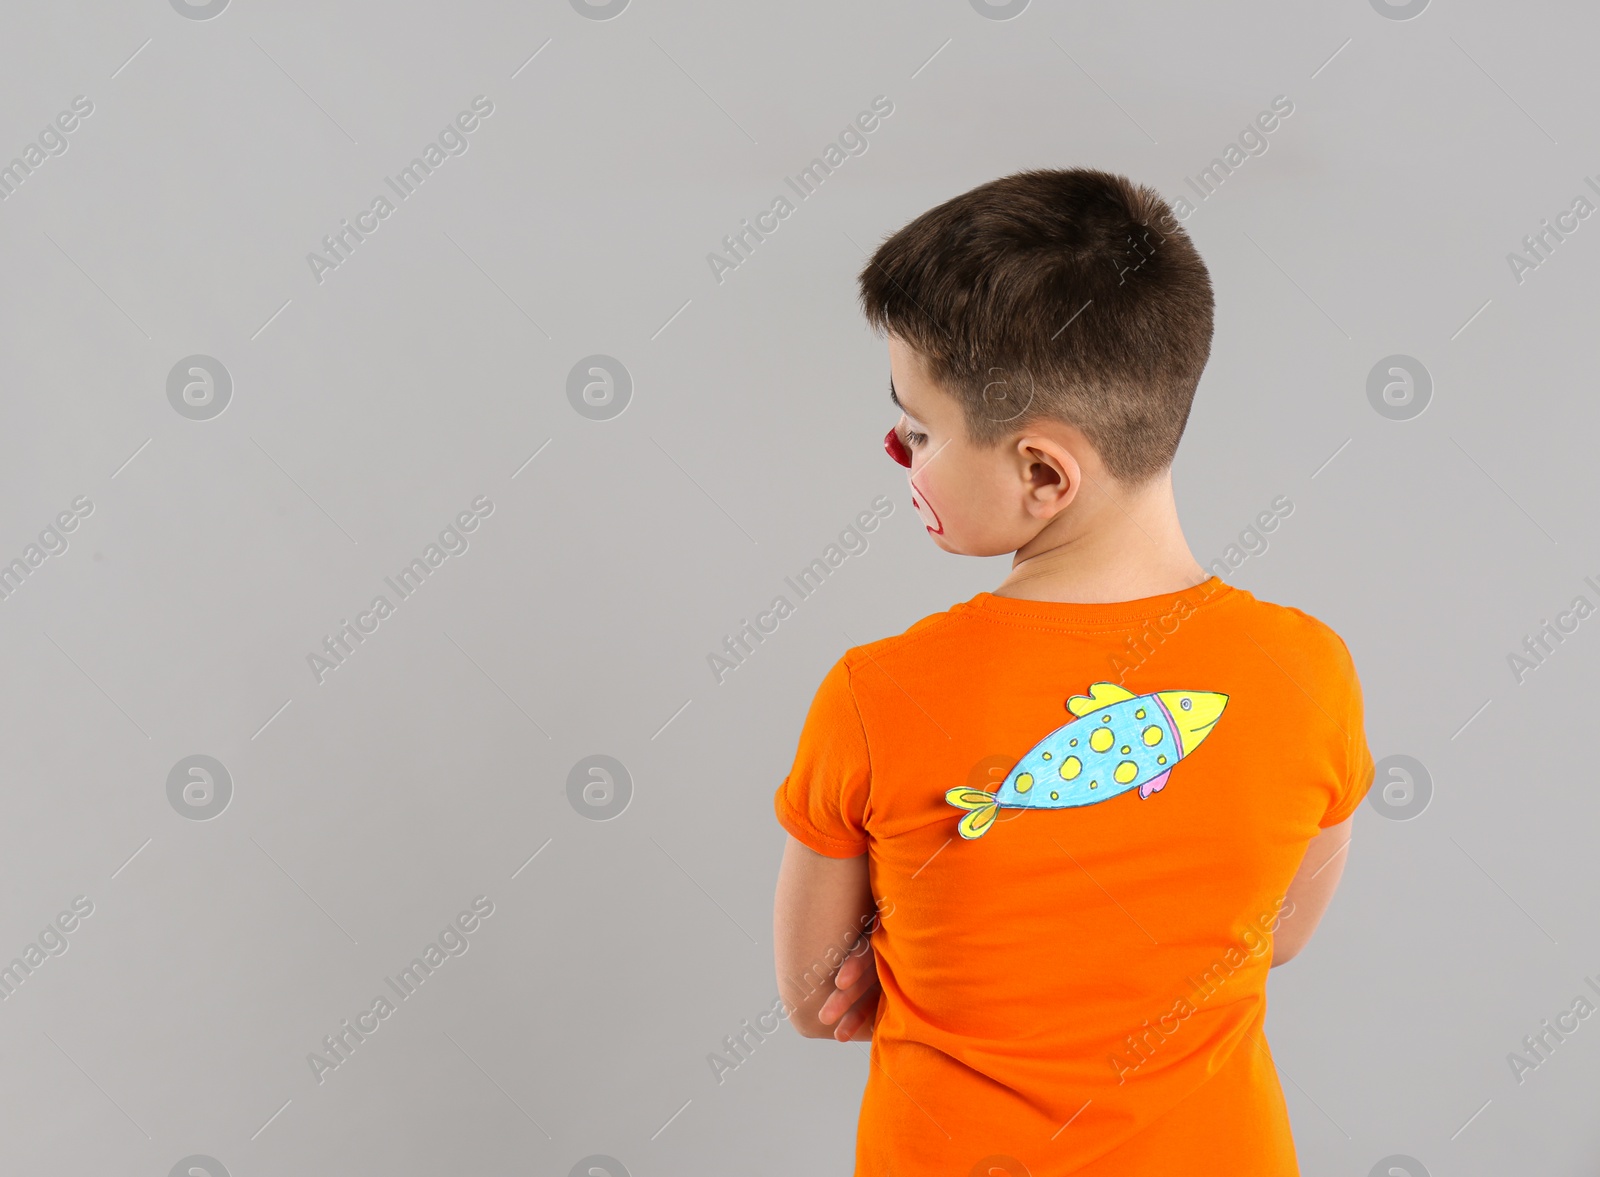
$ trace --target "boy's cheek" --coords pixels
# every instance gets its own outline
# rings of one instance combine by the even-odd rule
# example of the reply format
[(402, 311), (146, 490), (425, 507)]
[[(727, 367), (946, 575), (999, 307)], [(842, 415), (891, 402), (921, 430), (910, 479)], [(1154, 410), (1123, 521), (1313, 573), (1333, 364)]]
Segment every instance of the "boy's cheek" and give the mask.
[(913, 486), (914, 506), (929, 537), (940, 549), (951, 554), (966, 555), (982, 552), (991, 545), (994, 515), (992, 505), (986, 503), (973, 487), (951, 476), (958, 473), (953, 465), (938, 471), (938, 477), (932, 478), (921, 472), (916, 473)]
[(991, 554), (1000, 540), (996, 538), (992, 515), (984, 511), (983, 504), (970, 502), (951, 495), (946, 495), (936, 500), (938, 514), (943, 526), (942, 532), (927, 531), (928, 538), (947, 553), (966, 556)]

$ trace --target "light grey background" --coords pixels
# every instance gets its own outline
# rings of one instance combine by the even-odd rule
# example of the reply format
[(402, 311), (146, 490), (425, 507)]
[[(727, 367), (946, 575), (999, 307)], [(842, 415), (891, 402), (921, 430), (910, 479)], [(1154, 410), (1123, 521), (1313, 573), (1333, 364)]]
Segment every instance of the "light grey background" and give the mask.
[[(1175, 474), (1190, 545), (1209, 562), (1281, 494), (1295, 510), (1227, 579), (1322, 618), (1346, 636), (1361, 670), (1374, 755), (1417, 757), (1432, 779), (1432, 803), (1409, 822), (1361, 807), (1344, 885), (1311, 948), (1271, 979), (1269, 1025), (1306, 1174), (1364, 1174), (1390, 1153), (1416, 1157), (1431, 1174), (1593, 1173), (1600, 1025), (1585, 1023), (1519, 1084), (1506, 1058), (1600, 975), (1592, 708), (1600, 619), (1587, 620), (1519, 684), (1507, 656), (1580, 593), (1599, 606), (1592, 337), (1600, 221), (1585, 223), (1519, 284), (1506, 258), (1600, 173), (1588, 7), (1434, 2), (1411, 20), (1371, 3), (1034, 4), (1000, 21), (961, 1), (783, 5), (633, 3), (603, 22), (568, 4), (233, 3), (207, 21), (142, 3), (6, 4), (0, 48), (0, 162), (20, 153), (79, 94), (95, 109), (0, 206), (0, 340), (6, 367), (0, 465), (0, 561), (16, 560), (78, 495), (94, 509), (0, 606), (0, 964), (16, 956), (78, 894), (95, 910), (0, 1006), (0, 1170), (162, 1175), (195, 1153), (235, 1174), (567, 1173), (582, 1157), (615, 1157), (633, 1174), (847, 1173), (867, 1050), (778, 1032), (718, 1084), (707, 1056), (774, 1002), (770, 904), (783, 835), (771, 812), (812, 692), (837, 655), (999, 582), (1007, 562), (950, 558), (929, 545), (879, 439), (890, 423), (885, 350), (858, 319), (853, 276), (882, 237), (937, 202), (1020, 167), (1090, 165), (1124, 172), (1174, 198), (1280, 93), (1295, 111), (1186, 221), (1217, 284), (1217, 337)], [(896, 503), (883, 528), (720, 685), (706, 658), (880, 494)], [(305, 659), (479, 495), (494, 503), (469, 542), (320, 684)], [(305, 259), (480, 94), (494, 106), (469, 141), (319, 284)], [(495, 910), (438, 972), (319, 1084), (306, 1060), (480, 894)], [(895, 105), (867, 142), (720, 284), (706, 260), (880, 94)], [(1368, 372), (1396, 352), (1427, 367), (1434, 395), (1420, 417), (1391, 421), (1368, 403)], [(592, 421), (567, 401), (568, 371), (591, 353), (616, 357), (634, 381), (622, 415)], [(168, 371), (193, 353), (218, 358), (234, 381), (225, 412), (194, 421), (168, 403)], [(625, 765), (634, 793), (620, 818), (594, 822), (568, 801), (568, 772), (595, 753)], [(168, 772), (195, 753), (225, 765), (234, 793), (218, 817), (188, 821), (167, 799)]]

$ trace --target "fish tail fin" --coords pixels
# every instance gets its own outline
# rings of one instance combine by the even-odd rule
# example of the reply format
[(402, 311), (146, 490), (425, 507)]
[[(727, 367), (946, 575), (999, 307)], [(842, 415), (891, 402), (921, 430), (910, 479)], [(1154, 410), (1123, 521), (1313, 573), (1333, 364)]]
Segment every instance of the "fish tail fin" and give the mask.
[(993, 823), (997, 815), (999, 806), (995, 799), (996, 794), (974, 788), (954, 788), (947, 791), (946, 799), (949, 804), (967, 811), (958, 824), (958, 830), (964, 838), (973, 839), (981, 836)]

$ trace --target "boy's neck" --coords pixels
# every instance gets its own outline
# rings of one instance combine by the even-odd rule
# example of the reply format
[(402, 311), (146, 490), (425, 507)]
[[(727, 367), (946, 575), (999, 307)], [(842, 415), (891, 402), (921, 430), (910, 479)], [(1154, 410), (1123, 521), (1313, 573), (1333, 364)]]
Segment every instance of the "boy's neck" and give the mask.
[(1194, 559), (1179, 524), (1169, 471), (1134, 492), (1087, 480), (1075, 501), (1014, 555), (1013, 569), (993, 595), (1032, 600), (1080, 603), (1111, 603), (1179, 592), (1204, 582), (1211, 575)]

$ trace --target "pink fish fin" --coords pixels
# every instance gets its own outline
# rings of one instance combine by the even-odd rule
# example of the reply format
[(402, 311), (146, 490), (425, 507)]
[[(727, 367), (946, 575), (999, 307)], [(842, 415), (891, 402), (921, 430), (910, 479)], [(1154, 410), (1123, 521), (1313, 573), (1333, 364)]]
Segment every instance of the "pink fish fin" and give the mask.
[(1167, 783), (1171, 770), (1169, 769), (1139, 786), (1139, 792), (1141, 799), (1145, 799), (1164, 788)]

